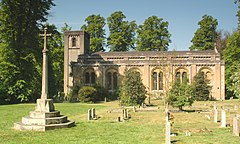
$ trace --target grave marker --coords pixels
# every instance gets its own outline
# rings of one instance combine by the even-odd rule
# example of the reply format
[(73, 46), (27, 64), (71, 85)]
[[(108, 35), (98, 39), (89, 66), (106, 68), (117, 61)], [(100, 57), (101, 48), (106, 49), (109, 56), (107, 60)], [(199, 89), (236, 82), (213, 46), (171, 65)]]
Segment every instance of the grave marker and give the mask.
[(221, 115), (221, 127), (226, 127), (226, 112), (222, 106)]
[(235, 114), (237, 115), (234, 115), (233, 120), (233, 134), (236, 136), (240, 136), (239, 133), (240, 135), (240, 130), (239, 123), (240, 125), (239, 120), (239, 115)]
[(165, 143), (167, 144), (171, 144), (170, 131), (170, 122), (166, 122), (166, 135), (165, 133), (166, 137)]
[(214, 109), (214, 122), (217, 123), (218, 121), (218, 110), (216, 109)]
[(88, 120), (92, 120), (91, 111), (91, 109), (88, 109)]

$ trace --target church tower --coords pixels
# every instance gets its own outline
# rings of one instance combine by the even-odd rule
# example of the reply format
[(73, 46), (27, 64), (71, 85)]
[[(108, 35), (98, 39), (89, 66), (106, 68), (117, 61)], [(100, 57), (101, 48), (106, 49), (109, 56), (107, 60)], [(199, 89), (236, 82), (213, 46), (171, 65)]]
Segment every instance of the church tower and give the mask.
[(71, 72), (72, 70), (71, 66), (71, 62), (77, 62), (78, 56), (79, 55), (83, 55), (88, 54), (90, 45), (90, 38), (89, 34), (84, 31), (66, 31), (64, 34), (64, 92), (66, 96), (71, 86), (73, 86), (73, 80)]

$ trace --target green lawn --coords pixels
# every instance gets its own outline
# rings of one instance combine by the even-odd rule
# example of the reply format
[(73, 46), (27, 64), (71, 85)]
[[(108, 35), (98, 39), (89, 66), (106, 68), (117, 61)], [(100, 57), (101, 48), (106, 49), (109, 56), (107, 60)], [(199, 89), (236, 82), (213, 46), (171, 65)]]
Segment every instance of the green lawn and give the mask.
[[(68, 118), (76, 122), (76, 126), (72, 128), (52, 130), (44, 132), (18, 131), (12, 129), (14, 122), (20, 121), (23, 116), (27, 116), (29, 112), (34, 110), (35, 104), (0, 105), (0, 144), (4, 143), (17, 144), (21, 143), (24, 144), (31, 144), (35, 143), (40, 144), (52, 144), (56, 143), (77, 144), (94, 144), (92, 143), (101, 144), (130, 144), (134, 143), (139, 144), (155, 144), (164, 143), (165, 135), (165, 120), (163, 111), (162, 101), (152, 101), (161, 108), (156, 112), (140, 112), (134, 113), (131, 111), (130, 113), (132, 117), (128, 122), (116, 122), (117, 117), (122, 115), (119, 113), (108, 113), (110, 110), (118, 108), (117, 102), (112, 102), (96, 104), (66, 103), (59, 103), (55, 104), (56, 109), (61, 111), (61, 114), (68, 116)], [(211, 113), (186, 112), (174, 113), (174, 125), (171, 131), (179, 135), (171, 137), (173, 143), (180, 144), (224, 144), (228, 143), (235, 144), (240, 144), (240, 138), (232, 135), (232, 127), (220, 128), (220, 123), (216, 124), (212, 120), (208, 120), (205, 116), (206, 114), (212, 116)], [(96, 112), (100, 119), (93, 121), (87, 121), (87, 110), (95, 106)], [(207, 110), (212, 108), (210, 106), (212, 102), (199, 102), (194, 104), (192, 109), (198, 110), (203, 109)], [(218, 101), (217, 104), (220, 105), (224, 104), (226, 108), (232, 108), (234, 104), (239, 104), (239, 101), (236, 100), (232, 101)], [(240, 114), (240, 110), (236, 111), (232, 109), (227, 113), (227, 123), (232, 124), (232, 116), (235, 112)], [(185, 136), (186, 131), (191, 131), (191, 136)]]

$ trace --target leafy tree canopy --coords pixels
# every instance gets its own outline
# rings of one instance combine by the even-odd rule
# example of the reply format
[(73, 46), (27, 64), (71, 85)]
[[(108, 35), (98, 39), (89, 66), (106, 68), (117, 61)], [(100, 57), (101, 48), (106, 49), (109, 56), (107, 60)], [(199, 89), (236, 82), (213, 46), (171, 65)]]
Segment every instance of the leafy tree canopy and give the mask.
[(123, 20), (127, 17), (121, 11), (117, 11), (113, 13), (107, 18), (107, 22), (109, 29), (110, 34), (108, 38), (107, 39), (107, 44), (109, 47), (111, 52), (112, 51), (127, 51), (134, 47), (134, 42), (135, 31), (137, 27), (135, 21), (127, 22), (129, 21)]
[[(1, 94), (12, 102), (25, 101), (34, 100), (34, 97), (40, 95), (39, 85), (41, 71), (38, 69), (41, 58), (41, 48), (38, 47), (38, 41), (39, 27), (41, 23), (47, 20), (48, 11), (54, 5), (52, 0), (34, 0), (36, 1), (28, 0), (2, 0), (0, 3), (0, 39), (1, 41), (0, 52), (3, 57), (3, 61), (0, 62), (3, 66), (14, 70), (9, 72), (9, 69), (4, 69), (0, 72), (1, 77), (5, 78), (9, 76), (12, 77), (11, 80), (4, 81), (7, 83), (0, 83)], [(2, 53), (7, 52), (6, 55)]]
[(142, 51), (167, 51), (168, 49), (169, 43), (171, 42), (170, 37), (171, 35), (168, 30), (168, 22), (164, 22), (162, 18), (158, 18), (157, 16), (152, 16), (147, 19), (146, 19), (142, 25), (140, 25), (137, 31), (138, 36), (137, 37), (137, 50)]
[(240, 62), (240, 31), (236, 31), (228, 38), (227, 43), (227, 48), (223, 50), (223, 55), (225, 62), (225, 68), (226, 86), (228, 94), (229, 95), (231, 94), (232, 90), (231, 86), (233, 82), (231, 78), (230, 77), (232, 76), (233, 72), (236, 72)]
[(229, 89), (233, 92), (236, 97), (240, 98), (240, 62), (237, 66), (236, 64), (236, 69), (237, 69), (234, 73), (233, 71), (232, 77), (231, 75), (230, 79), (232, 82), (230, 86), (229, 85)]
[(101, 15), (89, 15), (85, 20), (86, 24), (84, 24), (81, 28), (90, 34), (90, 52), (95, 52), (104, 51), (104, 49), (105, 41), (104, 43), (105, 37), (105, 31), (104, 27), (106, 23), (105, 22), (105, 18), (100, 16)]
[(194, 36), (191, 41), (192, 43), (191, 47), (188, 49), (193, 50), (213, 50), (214, 48), (215, 38), (216, 40), (217, 34), (216, 29), (218, 24), (217, 19), (215, 19), (211, 16), (205, 15), (201, 18), (203, 19), (197, 24), (200, 26), (195, 33)]

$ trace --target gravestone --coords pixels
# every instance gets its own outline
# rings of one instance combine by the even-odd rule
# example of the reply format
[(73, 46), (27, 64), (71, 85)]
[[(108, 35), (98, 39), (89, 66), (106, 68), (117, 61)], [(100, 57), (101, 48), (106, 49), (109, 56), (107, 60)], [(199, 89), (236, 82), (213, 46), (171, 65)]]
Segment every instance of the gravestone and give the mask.
[(216, 107), (213, 111), (214, 111), (214, 122), (217, 123), (218, 121), (218, 111)]
[(14, 129), (19, 130), (24, 130), (43, 131), (59, 128), (66, 128), (71, 127), (75, 125), (74, 121), (69, 121), (66, 116), (60, 115), (60, 111), (55, 110), (53, 103), (53, 100), (48, 98), (48, 57), (47, 52), (48, 54), (47, 45), (47, 36), (49, 36), (52, 34), (47, 34), (47, 30), (45, 27), (44, 34), (40, 36), (44, 36), (44, 48), (42, 52), (43, 54), (42, 76), (42, 87), (41, 98), (37, 100), (35, 111), (30, 112), (30, 116), (22, 117), (22, 121), (20, 122), (14, 123)]
[(117, 117), (117, 122), (121, 122), (121, 117)]
[(92, 120), (91, 109), (88, 109), (88, 120)]
[(152, 97), (148, 96), (148, 105), (152, 104), (151, 103), (151, 98)]
[(95, 108), (92, 108), (91, 111), (91, 116), (92, 120), (96, 119)]
[(133, 112), (136, 112), (136, 108), (137, 107), (133, 106)]
[(171, 144), (171, 140), (170, 135), (171, 134), (170, 129), (170, 122), (166, 122), (166, 132), (165, 137), (166, 135), (165, 139), (165, 143), (167, 144)]
[(123, 119), (126, 120), (128, 119), (128, 113), (127, 109), (123, 109)]
[(226, 127), (226, 112), (222, 106), (221, 115), (221, 127)]
[(238, 114), (234, 115), (233, 120), (233, 134), (236, 136), (240, 136), (240, 126), (239, 128), (240, 122), (240, 115), (236, 115)]

